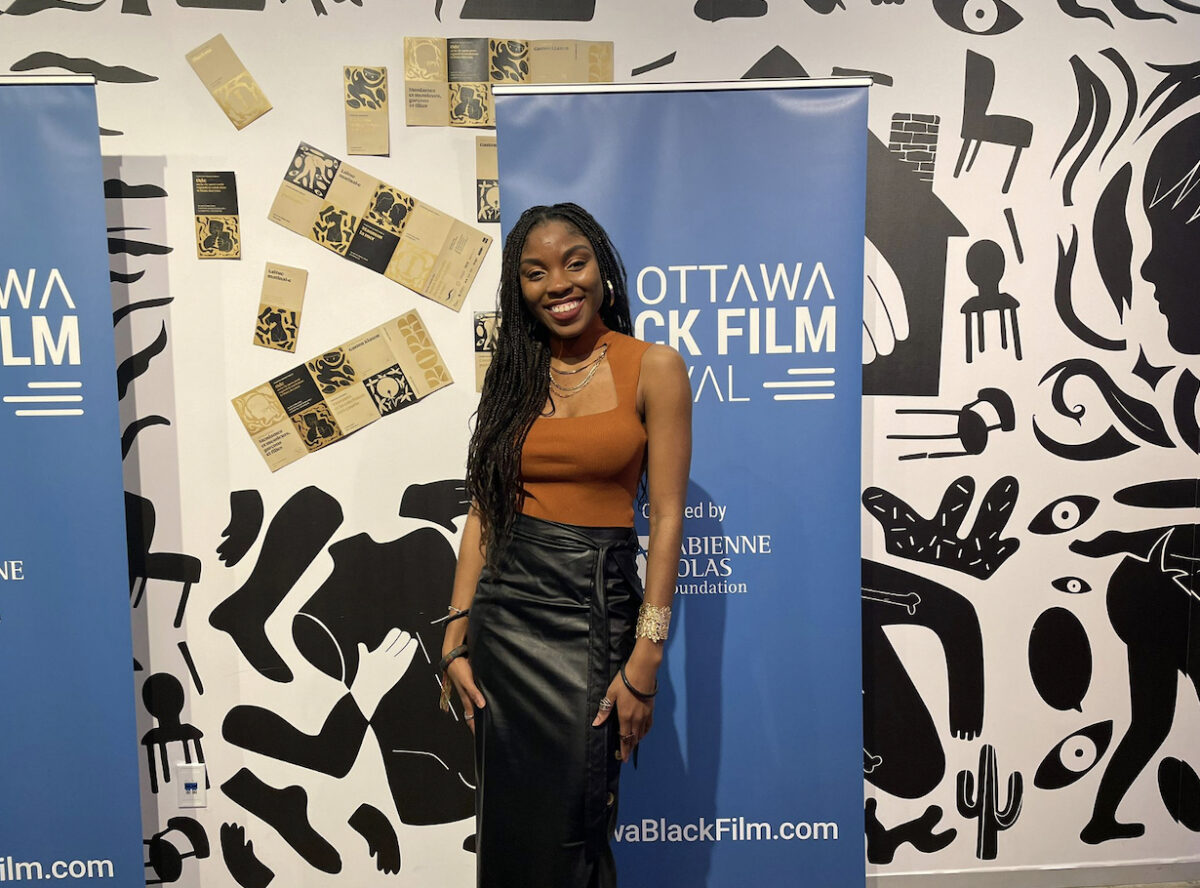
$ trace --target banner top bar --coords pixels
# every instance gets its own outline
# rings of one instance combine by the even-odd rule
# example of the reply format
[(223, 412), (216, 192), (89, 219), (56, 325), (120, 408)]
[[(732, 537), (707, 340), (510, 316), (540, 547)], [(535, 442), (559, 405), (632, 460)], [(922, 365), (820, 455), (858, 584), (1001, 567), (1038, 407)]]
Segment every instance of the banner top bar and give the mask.
[(11, 85), (94, 85), (97, 81), (93, 75), (48, 75), (26, 74), (8, 74), (0, 76), (0, 86)]
[(739, 90), (850, 87), (869, 87), (872, 83), (870, 77), (849, 77), (760, 79), (740, 81), (660, 82), (631, 84), (627, 83), (551, 84), (493, 84), (492, 91), (497, 95), (538, 94), (575, 94), (598, 93)]

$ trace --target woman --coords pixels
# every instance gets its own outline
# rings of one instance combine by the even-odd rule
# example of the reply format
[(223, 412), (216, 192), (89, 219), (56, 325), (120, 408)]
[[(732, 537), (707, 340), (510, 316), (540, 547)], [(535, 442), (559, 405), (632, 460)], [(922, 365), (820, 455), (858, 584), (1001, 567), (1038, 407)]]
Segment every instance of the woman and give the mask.
[[(475, 733), (478, 885), (485, 887), (600, 888), (617, 884), (609, 841), (615, 824), (618, 769), (649, 730), (676, 578), (690, 454), (691, 391), (683, 361), (673, 349), (632, 339), (624, 268), (606, 233), (587, 212), (573, 203), (527, 209), (506, 239), (498, 299), (502, 319), (492, 365), (488, 371), (468, 455), (467, 486), (473, 505), (464, 528), (443, 649), (443, 671), (458, 693), (465, 719)], [(634, 500), (645, 474), (650, 528), (644, 603), (635, 567)]]

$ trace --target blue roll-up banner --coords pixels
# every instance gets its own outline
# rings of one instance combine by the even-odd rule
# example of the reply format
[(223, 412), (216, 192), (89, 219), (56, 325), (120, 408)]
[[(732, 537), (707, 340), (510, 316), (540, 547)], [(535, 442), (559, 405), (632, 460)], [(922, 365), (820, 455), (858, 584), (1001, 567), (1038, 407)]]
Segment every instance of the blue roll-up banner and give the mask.
[(641, 747), (640, 770), (625, 769), (614, 845), (624, 886), (812, 885), (845, 888), (864, 882), (860, 634), (860, 462), (861, 328), (867, 125), (867, 81), (835, 80), (719, 84), (496, 88), (496, 112), (503, 230), (529, 205), (573, 201), (589, 209), (611, 234), (628, 268), (631, 306), (638, 338), (673, 345), (687, 362), (694, 395), (694, 452), (672, 630), (651, 733)]
[(0, 258), (0, 440), (0, 491), (4, 504), (0, 519), (0, 883), (63, 879), (80, 886), (136, 886), (144, 884), (133, 691), (129, 590), (102, 171), (94, 82), (79, 78), (1, 78), (0, 83)]

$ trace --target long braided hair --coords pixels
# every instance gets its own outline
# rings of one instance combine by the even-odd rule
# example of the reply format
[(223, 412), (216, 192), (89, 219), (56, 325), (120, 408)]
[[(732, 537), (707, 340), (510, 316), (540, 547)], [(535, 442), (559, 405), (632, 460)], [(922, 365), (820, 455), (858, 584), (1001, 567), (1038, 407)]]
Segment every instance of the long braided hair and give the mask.
[(486, 375), (468, 451), (466, 489), (481, 518), (487, 563), (494, 566), (510, 540), (513, 524), (525, 498), (520, 479), (521, 453), (530, 428), (546, 404), (549, 392), (550, 334), (546, 327), (529, 312), (522, 293), (519, 265), (529, 231), (548, 221), (561, 221), (587, 238), (596, 258), (605, 291), (599, 316), (610, 330), (630, 335), (632, 331), (624, 265), (605, 231), (589, 212), (572, 202), (531, 207), (523, 213), (505, 240), (497, 301), (500, 323), (492, 363)]

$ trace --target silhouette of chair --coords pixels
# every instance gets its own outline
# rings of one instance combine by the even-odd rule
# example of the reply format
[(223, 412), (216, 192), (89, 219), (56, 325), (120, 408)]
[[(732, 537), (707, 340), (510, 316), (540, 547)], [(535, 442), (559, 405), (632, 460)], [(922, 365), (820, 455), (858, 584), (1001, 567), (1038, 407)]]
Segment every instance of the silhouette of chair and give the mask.
[(1008, 324), (1011, 319), (1015, 358), (1022, 360), (1018, 316), (1019, 301), (1009, 294), (1000, 292), (999, 287), (1006, 264), (1002, 248), (992, 240), (981, 240), (972, 245), (966, 256), (966, 268), (969, 278), (978, 288), (978, 294), (965, 301), (961, 309), (965, 319), (965, 333), (966, 363), (973, 362), (973, 329), (977, 329), (978, 350), (981, 354), (985, 349), (985, 316), (988, 311), (998, 312), (1001, 348), (1008, 350)]
[[(148, 859), (144, 866), (151, 869), (158, 878), (154, 880), (147, 880), (146, 885), (156, 885), (178, 881), (183, 872), (183, 860), (190, 857), (201, 859), (207, 858), (210, 854), (210, 844), (203, 828), (195, 819), (184, 816), (178, 816), (168, 819), (166, 829), (156, 833), (150, 839), (142, 841), (148, 851)], [(191, 851), (181, 853), (175, 845), (163, 837), (173, 831), (181, 832), (193, 847)]]
[[(168, 673), (155, 673), (143, 682), (142, 697), (148, 713), (158, 721), (158, 726), (151, 729), (142, 736), (141, 743), (146, 749), (151, 791), (157, 795), (159, 788), (157, 770), (154, 754), (156, 747), (160, 754), (163, 782), (171, 783), (168, 743), (180, 742), (185, 763), (193, 762), (191, 746), (195, 748), (196, 760), (201, 764), (206, 764), (201, 741), (204, 732), (189, 723), (183, 722), (181, 718), (185, 701), (184, 690), (178, 679)], [(211, 784), (205, 771), (205, 788)]]
[(987, 113), (995, 83), (995, 67), (992, 59), (967, 49), (963, 117), (961, 132), (963, 143), (954, 174), (957, 179), (962, 170), (967, 154), (973, 143), (974, 147), (966, 167), (969, 173), (983, 142), (1012, 146), (1015, 150), (1002, 188), (1002, 193), (1008, 193), (1022, 150), (1030, 145), (1033, 131), (1033, 123), (1020, 117)]
[(152, 501), (126, 491), (125, 496), (127, 540), (131, 598), (138, 591), (131, 607), (136, 608), (140, 603), (149, 579), (167, 580), (184, 584), (174, 622), (175, 628), (180, 628), (191, 586), (200, 580), (202, 566), (198, 557), (176, 553), (155, 553), (150, 551), (156, 523), (155, 508)]

